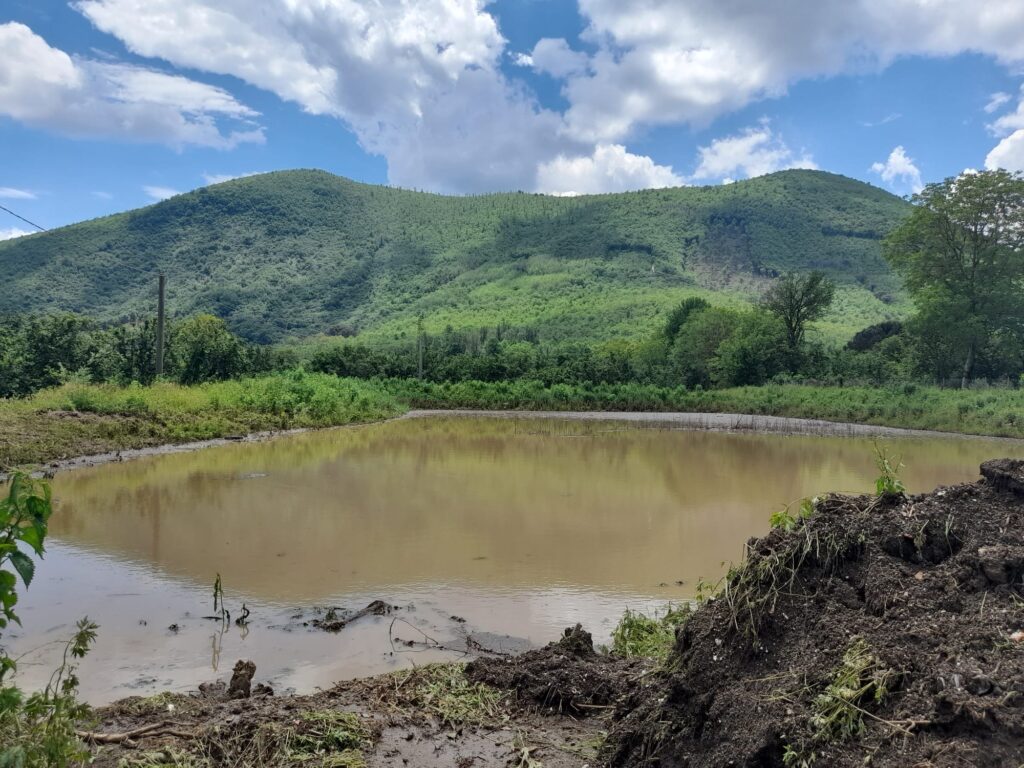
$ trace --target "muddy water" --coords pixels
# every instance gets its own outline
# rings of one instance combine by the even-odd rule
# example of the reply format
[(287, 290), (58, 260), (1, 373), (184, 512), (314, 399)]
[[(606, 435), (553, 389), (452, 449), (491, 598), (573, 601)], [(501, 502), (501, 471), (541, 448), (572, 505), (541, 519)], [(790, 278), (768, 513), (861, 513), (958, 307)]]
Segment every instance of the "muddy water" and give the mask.
[[(27, 687), (44, 683), (58, 648), (47, 644), (67, 635), (73, 619), (86, 614), (101, 625), (99, 644), (80, 669), (84, 695), (94, 703), (169, 688), (184, 690), (227, 673), (237, 658), (251, 658), (279, 690), (309, 691), (339, 678), (371, 674), (458, 654), (400, 642), (407, 639), (464, 648), (466, 634), (492, 648), (517, 648), (547, 641), (568, 624), (581, 621), (605, 641), (624, 608), (646, 609), (691, 597), (698, 578), (716, 579), (739, 554), (746, 538), (766, 532), (770, 513), (789, 501), (829, 490), (868, 491), (873, 482), (872, 443), (868, 438), (761, 435), (657, 429), (619, 422), (434, 417), (292, 436), (264, 443), (230, 445), (62, 473), (53, 481), (57, 505), (48, 555), (21, 606), (23, 630), (5, 638), (16, 653), (37, 649), (21, 661), (20, 680)], [(913, 492), (976, 478), (979, 461), (1001, 455), (1024, 456), (1024, 443), (936, 437), (885, 440), (906, 462), (905, 482)], [(400, 607), (392, 616), (366, 618), (333, 635), (308, 627), (318, 605), (357, 610), (376, 598)], [(236, 617), (243, 601), (253, 613), (245, 628), (202, 618), (212, 612), (212, 583), (221, 574), (229, 608)]]

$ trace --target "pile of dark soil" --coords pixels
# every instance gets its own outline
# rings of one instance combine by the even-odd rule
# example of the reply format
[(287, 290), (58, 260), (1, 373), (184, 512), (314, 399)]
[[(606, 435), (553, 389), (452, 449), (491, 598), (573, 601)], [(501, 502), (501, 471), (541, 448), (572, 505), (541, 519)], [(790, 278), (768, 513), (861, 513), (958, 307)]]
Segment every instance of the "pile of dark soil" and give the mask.
[(520, 699), (563, 714), (586, 715), (601, 710), (610, 710), (634, 687), (651, 664), (646, 660), (629, 660), (596, 653), (591, 636), (578, 624), (573, 628), (566, 629), (563, 637), (541, 649), (529, 651), (518, 656), (504, 658), (482, 657), (470, 663), (465, 670), (468, 679), (501, 689), (516, 691)]
[(716, 598), (704, 604), (678, 632), (666, 669), (646, 677), (618, 708), (601, 756), (612, 766), (1019, 766), (1024, 764), (1024, 503), (1024, 462), (1001, 460), (982, 465), (983, 480), (914, 497), (826, 497), (807, 520), (749, 543), (746, 562), (727, 576)]

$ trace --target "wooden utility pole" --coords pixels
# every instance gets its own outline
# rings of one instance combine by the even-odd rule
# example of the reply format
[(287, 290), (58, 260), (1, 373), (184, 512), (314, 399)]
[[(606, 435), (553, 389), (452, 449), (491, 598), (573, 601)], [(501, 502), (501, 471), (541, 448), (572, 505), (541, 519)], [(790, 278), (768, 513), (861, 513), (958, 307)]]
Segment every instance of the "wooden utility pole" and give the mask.
[(158, 307), (156, 333), (155, 368), (155, 373), (157, 377), (163, 375), (164, 359), (165, 310), (165, 275), (161, 273), (159, 276), (158, 291)]
[(417, 377), (421, 380), (423, 377), (423, 356), (424, 352), (423, 323), (423, 315), (419, 314), (417, 322)]

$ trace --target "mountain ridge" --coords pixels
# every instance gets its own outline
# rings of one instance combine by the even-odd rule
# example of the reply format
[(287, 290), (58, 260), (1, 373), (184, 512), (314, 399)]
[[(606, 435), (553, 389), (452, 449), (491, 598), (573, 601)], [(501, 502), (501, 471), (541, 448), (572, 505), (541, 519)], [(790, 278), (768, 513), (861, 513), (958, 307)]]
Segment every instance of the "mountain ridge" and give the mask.
[(505, 324), (523, 328), (545, 340), (592, 340), (635, 336), (650, 331), (667, 308), (689, 295), (702, 295), (719, 304), (738, 305), (754, 299), (772, 276), (791, 270), (821, 269), (840, 285), (836, 306), (821, 327), (836, 338), (865, 325), (902, 314), (907, 306), (898, 282), (881, 257), (880, 240), (907, 213), (909, 203), (864, 182), (818, 171), (792, 170), (716, 187), (684, 187), (568, 197), (516, 192), (461, 197), (364, 184), (318, 170), (290, 170), (238, 178), (178, 195), (156, 204), (0, 243), (0, 312), (70, 310), (110, 321), (151, 313), (156, 273), (168, 274), (168, 307), (176, 315), (208, 310), (225, 318), (235, 331), (254, 341), (273, 342), (324, 334), (358, 335), (382, 343), (408, 336), (422, 314), (427, 329)]

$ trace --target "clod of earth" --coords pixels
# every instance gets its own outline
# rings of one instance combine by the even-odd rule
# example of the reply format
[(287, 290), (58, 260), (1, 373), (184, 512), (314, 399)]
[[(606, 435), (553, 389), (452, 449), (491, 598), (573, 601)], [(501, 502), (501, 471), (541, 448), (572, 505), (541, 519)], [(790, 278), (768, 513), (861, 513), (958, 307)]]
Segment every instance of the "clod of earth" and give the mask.
[(521, 700), (531, 701), (547, 709), (574, 715), (586, 715), (609, 710), (618, 702), (634, 681), (651, 663), (647, 660), (625, 659), (595, 652), (591, 635), (578, 624), (572, 628), (567, 628), (562, 638), (546, 647), (508, 658), (479, 658), (466, 667), (466, 676), (472, 680), (506, 690), (516, 690)]
[(982, 465), (983, 480), (924, 495), (878, 501), (868, 497), (829, 496), (821, 500), (813, 515), (788, 532), (777, 530), (749, 544), (745, 562), (732, 570), (715, 598), (705, 603), (681, 628), (666, 665), (618, 707), (601, 758), (610, 766), (709, 766), (726, 765), (852, 768), (856, 766), (1013, 766), (1024, 764), (1024, 653), (1012, 638), (1024, 619), (1024, 461), (998, 460)]
[(246, 660), (240, 660), (234, 665), (233, 673), (228, 688), (228, 697), (232, 699), (249, 698), (251, 694), (251, 682), (256, 670), (256, 666), (254, 662)]

